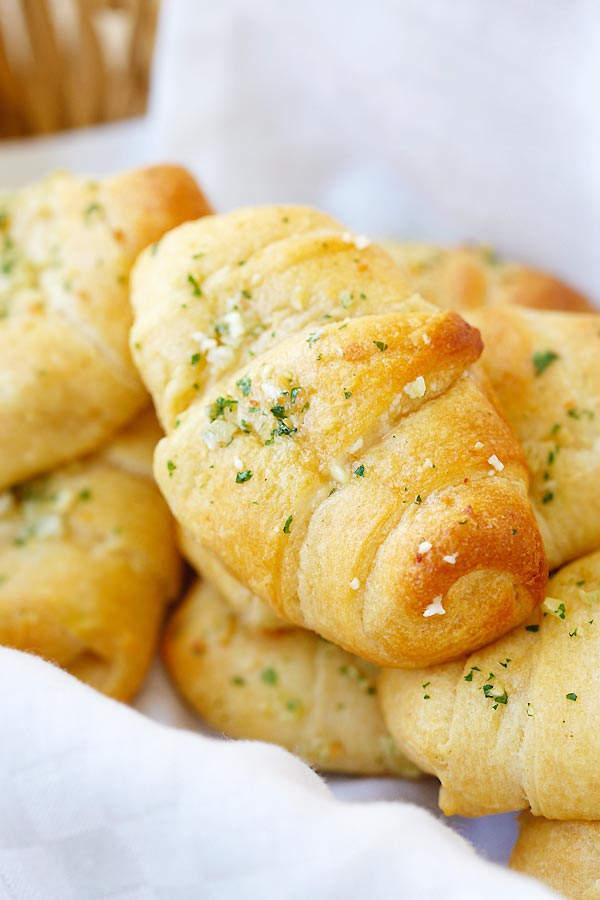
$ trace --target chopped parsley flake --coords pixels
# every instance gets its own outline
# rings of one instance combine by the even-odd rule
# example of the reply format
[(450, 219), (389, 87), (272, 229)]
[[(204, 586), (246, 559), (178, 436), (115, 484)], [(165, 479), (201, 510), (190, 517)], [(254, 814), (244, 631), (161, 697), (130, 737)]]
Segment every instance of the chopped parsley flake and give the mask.
[(557, 618), (564, 620), (566, 617), (566, 611), (564, 603), (560, 602), (554, 610), (549, 603), (553, 598), (546, 598), (543, 604), (547, 611), (553, 615)]
[(292, 388), (290, 393), (291, 403), (294, 404), (299, 393), (299, 392), (303, 390), (301, 386), (297, 386)]
[(422, 503), (422, 498), (420, 494), (418, 494), (415, 499), (415, 504), (417, 504), (417, 505)]
[(84, 213), (85, 219), (89, 221), (95, 214), (99, 217), (104, 216), (104, 210), (102, 206), (98, 203), (93, 203), (84, 209)]
[(251, 390), (251, 381), (250, 377), (246, 376), (244, 378), (240, 379), (236, 382), (236, 385), (240, 390), (245, 397), (249, 395)]
[(199, 284), (196, 278), (190, 273), (188, 273), (187, 278), (188, 283), (192, 286), (192, 292), (194, 296), (201, 296), (202, 292)]
[(572, 408), (567, 411), (567, 415), (572, 418), (576, 420), (580, 420), (585, 417), (591, 420), (594, 418), (594, 411), (587, 409), (582, 409)]
[(464, 678), (464, 680), (468, 682), (472, 682), (473, 678), (473, 672), (477, 671), (477, 673), (481, 671), (479, 667), (475, 666), (471, 667), (469, 672)]
[(169, 475), (169, 477), (172, 477), (174, 472), (177, 468), (176, 464), (171, 460), (167, 460), (166, 464)]
[[(239, 402), (228, 395), (227, 397), (218, 397), (214, 403), (209, 407), (209, 416), (211, 422), (220, 417), (224, 417), (226, 409), (227, 410), (233, 411)], [(193, 386), (197, 389), (199, 388), (195, 385)]]
[(321, 338), (322, 334), (320, 334), (322, 333), (317, 331), (309, 335), (308, 340), (307, 338), (307, 343), (311, 344), (317, 341)]
[(345, 399), (347, 400), (351, 398), (352, 394), (352, 392), (348, 390), (344, 390)]
[(354, 471), (354, 475), (358, 477), (364, 477), (365, 472), (365, 468), (363, 464), (359, 465)]
[(532, 361), (536, 377), (540, 375), (547, 369), (550, 364), (560, 358), (558, 354), (551, 350), (545, 350), (547, 351), (537, 352), (532, 355)]
[(286, 521), (282, 529), (284, 534), (288, 534), (290, 533), (291, 525), (293, 521), (293, 515), (290, 515), (286, 520)]
[(544, 494), (542, 498), (542, 502), (543, 504), (547, 504), (551, 502), (554, 498), (554, 493), (549, 490), (544, 493)]
[(531, 624), (533, 625), (529, 625), (525, 626), (525, 630), (531, 632), (535, 633), (539, 631), (539, 625), (535, 624)]
[(273, 686), (277, 685), (278, 679), (278, 675), (276, 671), (272, 668), (267, 668), (261, 671), (260, 677), (261, 681), (266, 684)]
[(78, 497), (80, 501), (86, 501), (90, 500), (92, 493), (91, 495), (91, 490), (88, 488), (83, 488), (79, 493)]
[(384, 352), (388, 347), (388, 345), (382, 341), (374, 340), (373, 342), (375, 346), (379, 349), (380, 352)]
[(241, 676), (237, 675), (231, 678), (231, 683), (236, 686), (243, 686), (246, 684), (246, 680)]
[(576, 701), (577, 699), (577, 694), (572, 692), (566, 694), (566, 699), (567, 699), (571, 701)]
[(192, 354), (191, 359), (190, 361), (192, 366), (194, 366), (198, 364), (200, 360), (201, 355), (199, 352), (195, 352), (197, 353)]
[(236, 483), (241, 484), (246, 482), (251, 479), (253, 474), (251, 470), (244, 470), (246, 471), (236, 473)]

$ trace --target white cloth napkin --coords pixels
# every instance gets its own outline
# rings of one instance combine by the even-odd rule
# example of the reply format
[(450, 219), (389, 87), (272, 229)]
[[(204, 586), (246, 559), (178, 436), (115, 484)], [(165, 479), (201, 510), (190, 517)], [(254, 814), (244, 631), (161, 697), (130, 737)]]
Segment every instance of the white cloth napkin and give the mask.
[(340, 803), (316, 774), (285, 751), (259, 743), (226, 742), (166, 727), (103, 697), (46, 662), (12, 650), (0, 649), (0, 708), (3, 722), (0, 749), (0, 899), (5, 900), (230, 900), (330, 898), (382, 900), (393, 897), (426, 900), (547, 900), (555, 895), (538, 884), (480, 859), (466, 842), (416, 806), (395, 803)]

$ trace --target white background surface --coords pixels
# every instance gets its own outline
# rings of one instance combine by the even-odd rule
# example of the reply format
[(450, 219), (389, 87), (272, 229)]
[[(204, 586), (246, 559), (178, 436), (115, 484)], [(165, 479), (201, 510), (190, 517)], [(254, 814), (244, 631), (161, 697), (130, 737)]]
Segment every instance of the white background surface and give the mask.
[[(219, 211), (250, 203), (293, 201), (319, 205), (362, 233), (446, 240), (475, 239), (493, 244), (501, 251), (555, 271), (600, 298), (600, 118), (597, 113), (597, 88), (600, 81), (600, 8), (594, 0), (452, 0), (418, 0), (287, 3), (275, 0), (227, 0), (211, 5), (193, 0), (166, 0), (157, 53), (151, 114), (147, 119), (105, 129), (0, 148), (0, 177), (3, 184), (18, 184), (58, 167), (101, 174), (154, 160), (180, 161), (191, 167)], [(407, 798), (434, 809), (436, 793), (433, 780), (412, 785), (397, 781), (336, 779), (334, 792), (347, 799)], [(176, 698), (157, 663), (137, 706), (155, 718), (182, 727), (198, 728), (196, 721)], [(514, 835), (512, 816), (454, 823), (491, 859), (506, 860)]]

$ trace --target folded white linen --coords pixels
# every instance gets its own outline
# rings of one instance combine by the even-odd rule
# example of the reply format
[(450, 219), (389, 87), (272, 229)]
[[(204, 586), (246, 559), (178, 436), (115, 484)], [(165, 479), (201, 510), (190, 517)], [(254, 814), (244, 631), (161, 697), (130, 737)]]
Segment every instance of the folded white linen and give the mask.
[(444, 900), (548, 900), (554, 895), (543, 886), (479, 858), (463, 839), (415, 805), (398, 803), (344, 803), (334, 798), (326, 784), (308, 767), (281, 749), (258, 743), (224, 741), (161, 725), (122, 705), (106, 699), (47, 662), (6, 648), (0, 649), (0, 709), (3, 715), (0, 748), (0, 900), (160, 900), (314, 898)]

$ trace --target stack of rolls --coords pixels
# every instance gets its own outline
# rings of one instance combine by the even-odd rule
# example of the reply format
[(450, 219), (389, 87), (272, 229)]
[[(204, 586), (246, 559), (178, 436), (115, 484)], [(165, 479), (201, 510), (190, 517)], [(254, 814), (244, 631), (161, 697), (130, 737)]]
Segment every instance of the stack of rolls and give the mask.
[(380, 675), (379, 688), (384, 717), (399, 746), (414, 763), (441, 779), (440, 805), (445, 813), (472, 816), (523, 809), (521, 832), (510, 863), (517, 869), (541, 878), (574, 900), (600, 898), (600, 783), (594, 763), (600, 749), (598, 665), (600, 652), (600, 315), (529, 311), (508, 307), (468, 314), (481, 330), (486, 347), (482, 361), (503, 409), (523, 447), (531, 473), (530, 493), (552, 573), (542, 605), (526, 621), (488, 646), (443, 665), (411, 671), (387, 670)]
[(389, 244), (384, 250), (313, 209), (275, 205), (213, 216), (194, 180), (180, 169), (164, 166), (93, 182), (60, 174), (0, 200), (0, 643), (41, 654), (110, 696), (128, 700), (139, 687), (155, 650), (165, 611), (180, 589), (180, 549), (198, 576), (168, 620), (162, 647), (166, 665), (181, 693), (210, 725), (229, 736), (277, 742), (326, 772), (438, 776), (442, 811), (472, 816), (525, 810), (512, 864), (579, 900), (600, 898), (600, 782), (593, 764), (600, 746), (596, 647), (600, 656), (600, 318), (581, 295), (546, 274), (501, 261), (488, 250)]
[(177, 224), (208, 212), (207, 205), (192, 177), (177, 167), (158, 166), (97, 181), (59, 174), (0, 198), (0, 643), (44, 656), (110, 696), (128, 700), (139, 688), (154, 652), (167, 603), (178, 595), (180, 564), (172, 518), (152, 478), (151, 457), (160, 433), (144, 387), (131, 360), (127, 339), (132, 318), (128, 298), (129, 273), (137, 254)]
[[(362, 773), (445, 772), (451, 761), (459, 773), (474, 775), (466, 747), (456, 754), (433, 712), (444, 708), (444, 727), (452, 718), (450, 698), (434, 699), (433, 682), (440, 677), (451, 696), (469, 653), (475, 659), (518, 634), (531, 642), (545, 623), (548, 571), (600, 547), (595, 515), (587, 515), (582, 530), (575, 472), (588, 474), (587, 509), (598, 504), (593, 426), (597, 320), (582, 297), (549, 276), (497, 261), (481, 251), (435, 251), (448, 264), (476, 267), (480, 276), (475, 300), (471, 277), (452, 281), (406, 262), (416, 251), (392, 247), (392, 256), (312, 209), (266, 206), (189, 223), (167, 235), (156, 254), (142, 253), (133, 273), (131, 349), (166, 433), (155, 454), (155, 476), (179, 524), (181, 547), (202, 576), (169, 621), (164, 642), (164, 660), (184, 697), (212, 726), (234, 737), (265, 739), (284, 745), (322, 769)], [(516, 651), (510, 648), (488, 672), (472, 661), (464, 672), (484, 703), (472, 715), (478, 722), (490, 712), (507, 724), (518, 711), (511, 679)], [(478, 815), (492, 810), (471, 802), (469, 785), (460, 783), (461, 812)], [(469, 730), (458, 715), (454, 725), (466, 743)], [(506, 748), (497, 748), (503, 765), (511, 767)], [(483, 771), (488, 749), (478, 751)], [(436, 298), (436, 281), (446, 286)]]

